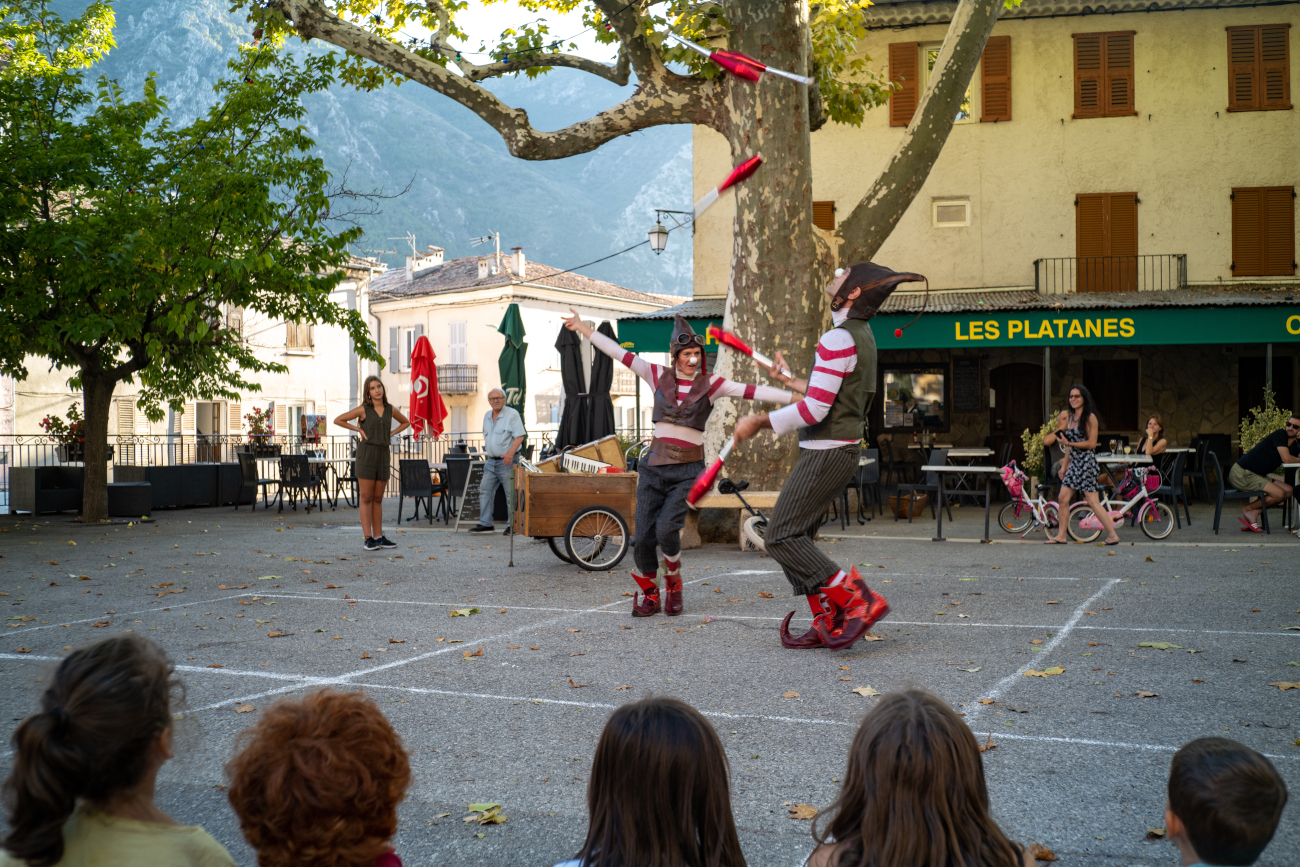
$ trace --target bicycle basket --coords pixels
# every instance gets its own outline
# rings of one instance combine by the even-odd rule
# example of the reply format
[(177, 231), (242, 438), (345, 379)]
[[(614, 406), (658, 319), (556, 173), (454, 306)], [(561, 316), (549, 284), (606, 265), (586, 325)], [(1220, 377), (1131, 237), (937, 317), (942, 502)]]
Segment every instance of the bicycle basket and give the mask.
[(1154, 493), (1161, 485), (1161, 478), (1158, 470), (1153, 467), (1148, 469), (1142, 469), (1138, 471), (1142, 474), (1144, 489), (1149, 493)]
[(1002, 468), (1000, 472), (1002, 481), (1013, 499), (1018, 499), (1022, 497), (1024, 492), (1024, 483), (1026, 476), (1019, 470), (1013, 460), (1010, 464)]

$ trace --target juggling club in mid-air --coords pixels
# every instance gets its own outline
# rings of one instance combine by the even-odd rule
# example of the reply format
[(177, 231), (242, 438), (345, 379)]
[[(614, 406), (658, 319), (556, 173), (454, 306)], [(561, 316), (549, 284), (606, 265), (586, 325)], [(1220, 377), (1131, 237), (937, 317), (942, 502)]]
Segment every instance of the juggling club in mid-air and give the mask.
[(725, 444), (714, 462), (698, 476), (686, 498), (687, 505), (691, 507), (711, 489), (726, 459), (735, 445), (735, 439), (733, 435)]
[(756, 362), (774, 372), (787, 376), (792, 376), (790, 369), (785, 366), (778, 367), (775, 361), (755, 350), (733, 333), (714, 325), (708, 325), (707, 334), (722, 344), (749, 356)]

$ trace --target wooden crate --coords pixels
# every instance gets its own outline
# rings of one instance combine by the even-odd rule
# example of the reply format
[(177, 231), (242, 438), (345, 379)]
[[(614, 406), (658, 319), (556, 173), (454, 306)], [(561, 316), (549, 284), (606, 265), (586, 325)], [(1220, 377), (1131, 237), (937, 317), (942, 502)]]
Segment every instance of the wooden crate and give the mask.
[(562, 537), (572, 516), (585, 506), (600, 505), (615, 509), (628, 522), (629, 532), (634, 532), (637, 473), (598, 474), (530, 473), (516, 466), (515, 477), (519, 508), (514, 517), (513, 528), (515, 533), (534, 538)]

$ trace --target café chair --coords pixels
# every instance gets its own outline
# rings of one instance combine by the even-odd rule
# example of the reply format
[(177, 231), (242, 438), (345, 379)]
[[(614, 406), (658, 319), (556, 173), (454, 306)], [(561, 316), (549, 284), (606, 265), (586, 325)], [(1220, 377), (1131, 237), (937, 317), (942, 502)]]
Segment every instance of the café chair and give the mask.
[(280, 490), (277, 496), (279, 503), (278, 511), (283, 512), (286, 494), (292, 507), (296, 512), (299, 496), (303, 499), (306, 510), (310, 513), (314, 495), (319, 509), (321, 496), (321, 482), (312, 472), (308, 458), (304, 455), (287, 455), (280, 458)]
[[(927, 494), (933, 518), (938, 516), (935, 510), (935, 501), (938, 497), (939, 483), (938, 473), (934, 471), (926, 471), (924, 482), (900, 482), (897, 487), (896, 501), (900, 506), (903, 493), (908, 492), (909, 508), (909, 523), (913, 522), (914, 515), (915, 495), (918, 491)], [(941, 466), (946, 464), (949, 449), (936, 448), (931, 451), (926, 465)], [(950, 495), (940, 506), (946, 509), (949, 521), (953, 521), (950, 505)], [(895, 523), (900, 518), (899, 509), (895, 507)]]
[[(1225, 500), (1248, 500), (1260, 498), (1262, 506), (1262, 492), (1248, 492), (1225, 488), (1224, 483), (1225, 476), (1219, 463), (1218, 455), (1213, 451), (1207, 451), (1207, 459), (1214, 470), (1217, 481), (1217, 489), (1213, 530), (1216, 535), (1219, 533), (1222, 509)], [(1268, 517), (1268, 507), (1261, 507), (1261, 526), (1266, 534), (1271, 534)]]
[(266, 489), (272, 485), (280, 486), (279, 479), (259, 478), (258, 474), (257, 461), (251, 452), (241, 451), (236, 453), (241, 471), (241, 489), (236, 501), (234, 508), (238, 510), (242, 500), (244, 489), (252, 488), (252, 496), (250, 500), (250, 511), (255, 510), (257, 492), (262, 491), (264, 503), (264, 508), (269, 508), (269, 498)]
[(427, 518), (431, 526), (433, 521), (432, 501), (434, 494), (434, 488), (431, 478), (431, 469), (427, 460), (419, 459), (400, 459), (399, 464), (399, 510), (397, 520), (400, 527), (404, 502), (407, 497), (415, 500), (413, 514), (408, 520), (418, 520), (420, 504), (424, 503)]

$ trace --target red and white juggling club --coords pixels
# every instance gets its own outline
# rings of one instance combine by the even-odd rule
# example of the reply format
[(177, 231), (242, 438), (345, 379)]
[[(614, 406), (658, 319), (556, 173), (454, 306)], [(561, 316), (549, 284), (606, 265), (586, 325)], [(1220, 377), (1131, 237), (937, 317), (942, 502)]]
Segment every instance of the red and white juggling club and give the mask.
[(710, 325), (707, 329), (708, 336), (713, 338), (720, 343), (749, 356), (756, 362), (774, 372), (788, 376), (792, 376), (791, 370), (783, 366), (778, 368), (775, 361), (753, 349), (736, 335), (715, 325)]
[(711, 489), (726, 459), (735, 445), (734, 436), (729, 439), (720, 452), (716, 460), (704, 471), (698, 477), (686, 498), (688, 506), (694, 507), (695, 503)]
[(702, 196), (693, 206), (693, 219), (698, 219), (712, 204), (716, 202), (722, 192), (751, 176), (763, 162), (762, 154), (757, 154), (736, 167), (732, 171), (722, 183)]
[(771, 67), (743, 53), (726, 51), (710, 50), (669, 32), (668, 37), (706, 57), (739, 77), (755, 82), (759, 81), (763, 74), (767, 73), (788, 79), (804, 85), (809, 85), (813, 82), (811, 78)]

